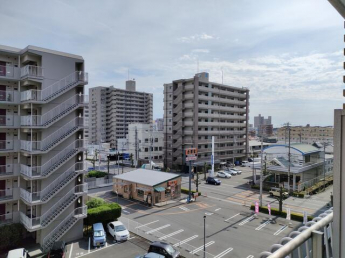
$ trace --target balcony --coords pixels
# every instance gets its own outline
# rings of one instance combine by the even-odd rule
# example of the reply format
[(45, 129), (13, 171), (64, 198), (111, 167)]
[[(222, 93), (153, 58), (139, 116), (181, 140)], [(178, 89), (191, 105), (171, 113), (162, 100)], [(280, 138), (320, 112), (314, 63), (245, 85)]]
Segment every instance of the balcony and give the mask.
[(21, 79), (28, 77), (27, 78), (39, 79), (43, 79), (43, 68), (39, 66), (27, 65), (21, 68)]
[(20, 126), (19, 120), (19, 116), (17, 115), (0, 115), (0, 128), (19, 128)]
[(18, 165), (20, 164), (8, 164), (6, 165), (1, 165), (0, 168), (0, 177), (5, 176), (9, 176), (18, 175)]
[(0, 79), (12, 80), (19, 80), (19, 72), (20, 74), (19, 68), (11, 65), (4, 65), (6, 66), (0, 65)]
[(19, 104), (19, 92), (14, 90), (0, 90), (0, 104)]
[(21, 96), (20, 100), (22, 101), (41, 102), (46, 103), (52, 100), (66, 92), (71, 89), (81, 84), (87, 84), (88, 80), (88, 74), (80, 71), (76, 71), (64, 78), (54, 83), (48, 87), (42, 90), (29, 90), (21, 92)]
[(20, 215), (20, 220), (29, 231), (37, 230), (43, 228), (47, 226), (52, 222), (72, 204), (76, 201), (79, 196), (87, 193), (88, 187), (86, 183), (76, 186), (60, 199), (42, 215), (39, 217), (30, 218), (30, 217), (21, 212)]
[(17, 140), (0, 140), (0, 153), (7, 152), (17, 152), (19, 149), (19, 141)]
[(86, 164), (83, 162), (77, 162), (58, 177), (50, 184), (42, 190), (38, 192), (30, 192), (20, 187), (20, 196), (22, 200), (31, 205), (34, 205), (47, 202), (59, 192), (68, 184), (77, 177), (80, 173), (84, 173), (86, 169)]
[(0, 216), (0, 227), (4, 225), (6, 225), (18, 222), (19, 221), (18, 216), (19, 215), (18, 212), (11, 212), (13, 213), (8, 213), (1, 215)]

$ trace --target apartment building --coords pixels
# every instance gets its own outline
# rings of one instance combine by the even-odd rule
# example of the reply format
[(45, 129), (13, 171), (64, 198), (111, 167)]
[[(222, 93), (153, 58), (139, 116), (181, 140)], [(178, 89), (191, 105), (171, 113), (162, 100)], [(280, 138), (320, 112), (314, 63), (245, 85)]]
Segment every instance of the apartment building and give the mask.
[(80, 56), (33, 46), (29, 46), (23, 49), (4, 46), (0, 46), (0, 178), (0, 226), (5, 223), (20, 222), (24, 225), (29, 235), (46, 250), (51, 247), (52, 243), (61, 238), (67, 241), (81, 237), (83, 233), (83, 220), (86, 216), (87, 212), (84, 200), (87, 193), (87, 186), (84, 182), (84, 175), (86, 168), (83, 161), (84, 135), (83, 109), (85, 104), (84, 87), (87, 82), (87, 75), (84, 71), (84, 59)]
[(157, 131), (163, 131), (164, 129), (164, 119), (162, 118), (157, 119), (155, 120), (156, 128)]
[(107, 87), (100, 86), (89, 89), (90, 98), (89, 109), (90, 114), (89, 121), (89, 142), (93, 144), (99, 144), (103, 142), (109, 142), (112, 148), (117, 146), (117, 139), (124, 139), (128, 133), (128, 125), (132, 123), (143, 123), (150, 124), (152, 123), (153, 95), (149, 93), (141, 92), (136, 91), (136, 83), (134, 80), (126, 81), (126, 89), (113, 88), (113, 86)]
[(166, 167), (184, 169), (185, 161), (184, 150), (193, 147), (198, 147), (198, 161), (211, 162), (212, 136), (215, 136), (215, 161), (223, 161), (241, 160), (246, 158), (248, 151), (248, 125), (249, 103), (249, 90), (245, 88), (240, 88), (217, 83), (209, 82), (209, 73), (198, 73), (193, 78), (176, 80), (171, 83), (164, 84), (164, 162)]
[[(331, 126), (327, 126), (323, 127), (319, 126), (312, 126), (309, 125), (305, 126), (290, 126), (290, 141), (293, 142), (312, 144), (315, 142), (322, 142), (333, 143), (333, 127)], [(288, 142), (289, 138), (287, 127), (282, 127), (278, 129), (277, 134), (278, 141), (284, 141)]]
[(85, 105), (84, 110), (84, 138), (87, 143), (89, 142), (89, 103), (88, 101)]

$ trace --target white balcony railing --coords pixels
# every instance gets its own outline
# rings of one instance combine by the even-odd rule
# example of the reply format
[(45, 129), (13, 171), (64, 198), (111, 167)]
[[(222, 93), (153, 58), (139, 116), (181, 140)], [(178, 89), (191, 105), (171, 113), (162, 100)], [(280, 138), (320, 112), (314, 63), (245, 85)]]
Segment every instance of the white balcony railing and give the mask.
[(37, 202), (44, 202), (48, 200), (54, 196), (61, 188), (63, 185), (67, 184), (73, 179), (76, 174), (86, 169), (86, 164), (83, 163), (85, 162), (77, 162), (58, 177), (50, 184), (47, 186), (42, 190), (38, 192), (30, 192), (22, 188), (20, 188), (20, 197), (24, 200), (30, 203)]
[(0, 90), (0, 102), (11, 103), (19, 103), (19, 92), (14, 90)]
[(19, 127), (19, 116), (17, 115), (0, 115), (0, 126), (13, 127)]
[(88, 74), (84, 72), (78, 71), (76, 71), (64, 78), (54, 83), (46, 88), (42, 90), (29, 90), (21, 92), (21, 101), (30, 101), (28, 100), (37, 101), (48, 101), (59, 95), (61, 93), (77, 84), (82, 83), (87, 83), (88, 79)]
[(14, 213), (8, 213), (0, 215), (0, 226), (3, 225), (13, 223), (15, 222), (15, 217), (16, 219), (17, 212), (12, 212)]
[(0, 77), (3, 77), (17, 79), (19, 73), (18, 69), (20, 68), (10, 65), (0, 65)]
[(87, 103), (89, 97), (81, 94), (76, 94), (62, 103), (52, 109), (46, 113), (42, 115), (37, 115), (21, 116), (21, 125), (24, 126), (47, 126), (55, 121), (59, 118), (71, 111), (79, 105)]
[(56, 217), (64, 211), (75, 199), (70, 197), (75, 194), (76, 198), (79, 194), (87, 193), (88, 188), (87, 184), (82, 184), (76, 186), (60, 199), (41, 216), (39, 217), (35, 217), (31, 218), (23, 213), (20, 213), (20, 221), (29, 229), (37, 229), (49, 225), (54, 219)]
[[(64, 148), (58, 153), (48, 161), (41, 166), (34, 166), (32, 167), (28, 165), (21, 164), (20, 167), (20, 173), (28, 177), (38, 177), (45, 176), (52, 172), (53, 171), (66, 160), (74, 154), (72, 153), (76, 153), (79, 149), (84, 147), (84, 140), (82, 139), (78, 139), (71, 143), (71, 144)], [(1, 169), (1, 165), (0, 168)]]
[(333, 207), (312, 220), (308, 222), (303, 226), (296, 231), (291, 232), (288, 237), (282, 238), (279, 244), (273, 244), (270, 251), (263, 252), (257, 257), (264, 258), (270, 258), (293, 257), (332, 257), (332, 242), (333, 244), (332, 235), (333, 213)]
[[(31, 141), (21, 140), (20, 143), (20, 148), (23, 150), (31, 152), (34, 151), (45, 151), (59, 143), (59, 141), (68, 136), (68, 135), (79, 127), (81, 127), (84, 125), (84, 121), (83, 117), (76, 117), (76, 118), (72, 120), (62, 127), (57, 130), (53, 133), (48, 136), (41, 141)], [(1, 146), (1, 140), (0, 142), (0, 148)]]
[(0, 190), (0, 199), (2, 199), (11, 198), (13, 195), (13, 190), (12, 188), (10, 189)]
[(43, 68), (39, 66), (27, 65), (21, 68), (21, 77), (29, 76), (30, 77), (35, 77), (42, 78), (43, 76)]
[(0, 140), (0, 151), (17, 151), (18, 149), (18, 141), (16, 140)]

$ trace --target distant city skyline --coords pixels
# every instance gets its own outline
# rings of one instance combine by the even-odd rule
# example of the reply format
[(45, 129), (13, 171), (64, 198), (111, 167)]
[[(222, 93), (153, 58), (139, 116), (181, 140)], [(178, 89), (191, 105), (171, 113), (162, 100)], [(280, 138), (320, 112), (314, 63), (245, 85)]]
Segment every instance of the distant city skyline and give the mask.
[[(326, 0), (284, 1), (210, 1), (202, 0), (197, 2), (189, 1), (105, 1), (100, 5), (93, 1), (68, 1), (61, 0), (52, 2), (39, 2), (7, 1), (0, 10), (0, 16), (5, 20), (11, 20), (11, 27), (6, 23), (0, 23), (2, 33), (1, 44), (22, 48), (28, 45), (33, 45), (83, 55), (89, 75), (89, 87), (111, 85), (122, 88), (128, 77), (136, 80), (138, 91), (153, 93), (153, 119), (163, 118), (163, 83), (180, 78), (192, 78), (197, 70), (210, 72), (210, 81), (218, 82), (237, 87), (246, 87), (250, 89), (250, 122), (256, 114), (270, 114), (274, 119), (273, 124), (276, 128), (289, 121), (293, 125), (333, 125), (333, 109), (342, 107), (342, 81), (343, 41), (338, 39), (343, 37), (343, 20), (332, 6)], [(34, 8), (36, 16), (26, 10)], [(190, 10), (187, 15), (181, 10)]]

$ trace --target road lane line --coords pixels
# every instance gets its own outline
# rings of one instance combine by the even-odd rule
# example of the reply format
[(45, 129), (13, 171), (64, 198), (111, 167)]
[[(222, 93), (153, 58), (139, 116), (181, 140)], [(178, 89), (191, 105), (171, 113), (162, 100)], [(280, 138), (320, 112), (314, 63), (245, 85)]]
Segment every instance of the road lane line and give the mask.
[(233, 248), (229, 248), (227, 249), (214, 257), (215, 258), (220, 258), (227, 254), (233, 250)]
[(233, 218), (241, 214), (239, 213), (223, 221), (228, 221)]
[(159, 238), (159, 240), (162, 240), (175, 235), (184, 231), (185, 230), (181, 229), (179, 230), (174, 232)]
[(220, 208), (219, 208), (214, 211), (218, 211), (222, 209)]
[(157, 222), (160, 220), (157, 220), (143, 225), (141, 225), (137, 227), (135, 228), (138, 228), (143, 227)]
[(153, 229), (146, 232), (146, 234), (149, 234), (157, 231), (168, 227), (170, 226), (170, 224), (166, 224), (166, 225)]
[(185, 211), (189, 211), (190, 209), (186, 207), (183, 206), (179, 207), (179, 208)]
[[(199, 247), (190, 252), (192, 254), (194, 254), (204, 249), (204, 245), (203, 245)], [(207, 247), (215, 243), (214, 241), (211, 241), (207, 243), (206, 242), (205, 247)]]
[(205, 212), (207, 213), (204, 214), (208, 216), (209, 216), (214, 214), (212, 213)]
[(72, 242), (71, 247), (69, 257), (70, 258), (71, 258), (71, 256), (73, 249), (73, 244)]
[(254, 229), (256, 230), (260, 230), (270, 223), (269, 219), (268, 221), (267, 221), (256, 228)]
[(191, 237), (179, 242), (175, 244), (174, 243), (174, 247), (176, 247), (186, 243), (198, 237), (198, 235), (195, 235)]
[(242, 226), (251, 221), (254, 219), (254, 215), (253, 215), (248, 218), (239, 223), (238, 225)]
[(277, 236), (278, 235), (287, 228), (287, 225), (286, 225), (282, 227), (273, 234), (273, 235)]

